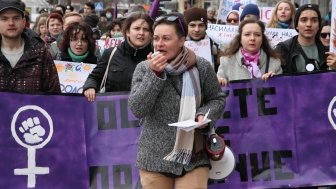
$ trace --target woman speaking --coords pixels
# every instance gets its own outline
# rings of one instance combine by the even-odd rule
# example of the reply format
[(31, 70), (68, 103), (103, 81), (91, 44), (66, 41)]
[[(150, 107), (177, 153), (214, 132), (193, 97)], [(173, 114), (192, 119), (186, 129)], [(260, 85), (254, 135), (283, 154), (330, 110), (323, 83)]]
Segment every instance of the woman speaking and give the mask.
[(143, 127), (140, 137), (136, 164), (140, 171), (140, 177), (142, 186), (146, 189), (166, 189), (207, 188), (208, 175), (210, 166), (209, 159), (204, 148), (204, 136), (201, 131), (206, 130), (208, 126), (204, 125), (188, 132), (178, 128), (170, 126), (167, 124), (188, 120), (203, 121), (205, 114), (210, 110), (208, 118), (212, 119), (211, 127), (224, 111), (225, 97), (217, 81), (216, 74), (210, 63), (206, 60), (195, 55), (195, 53), (184, 46), (187, 33), (187, 26), (181, 14), (174, 13), (161, 17), (157, 18), (153, 26), (154, 32), (153, 43), (156, 54), (149, 54), (146, 61), (141, 62), (136, 68), (133, 77), (131, 91), (129, 98), (129, 105), (134, 115), (141, 119)]

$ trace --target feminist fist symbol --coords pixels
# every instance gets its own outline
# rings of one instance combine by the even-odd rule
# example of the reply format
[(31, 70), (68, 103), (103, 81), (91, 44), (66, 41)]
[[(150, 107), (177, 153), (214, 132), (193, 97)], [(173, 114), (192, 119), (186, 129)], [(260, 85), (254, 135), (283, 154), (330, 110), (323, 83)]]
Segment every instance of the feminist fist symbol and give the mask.
[(23, 132), (23, 136), (26, 143), (31, 144), (35, 144), (40, 142), (44, 140), (40, 137), (42, 137), (46, 134), (45, 129), (40, 125), (40, 121), (38, 117), (33, 117), (35, 118), (29, 118), (26, 120), (22, 122), (22, 126), (18, 128), (22, 134)]

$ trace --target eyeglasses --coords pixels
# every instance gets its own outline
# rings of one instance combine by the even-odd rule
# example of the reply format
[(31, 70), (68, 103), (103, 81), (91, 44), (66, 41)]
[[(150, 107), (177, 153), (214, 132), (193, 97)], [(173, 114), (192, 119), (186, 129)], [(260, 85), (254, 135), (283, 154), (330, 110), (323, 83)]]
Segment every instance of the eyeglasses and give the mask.
[(328, 35), (330, 38), (330, 33), (322, 33), (320, 34), (321, 38), (326, 38)]
[(156, 18), (155, 22), (161, 21), (162, 20), (166, 20), (171, 22), (175, 22), (177, 19), (179, 22), (179, 26), (185, 36), (186, 33), (182, 24), (181, 19), (177, 16), (161, 16), (157, 18)]
[(70, 43), (71, 42), (78, 44), (80, 41), (83, 45), (83, 43), (88, 43), (88, 40), (86, 39), (77, 39), (73, 38), (75, 39), (70, 39)]

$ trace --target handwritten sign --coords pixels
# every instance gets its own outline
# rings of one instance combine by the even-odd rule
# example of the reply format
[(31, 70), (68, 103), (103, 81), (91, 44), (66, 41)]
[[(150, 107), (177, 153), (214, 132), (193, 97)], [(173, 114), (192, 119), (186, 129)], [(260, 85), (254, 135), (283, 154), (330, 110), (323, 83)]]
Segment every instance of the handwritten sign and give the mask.
[(61, 89), (62, 93), (82, 93), (83, 91), (83, 86), (88, 76), (96, 66), (95, 64), (81, 63), (74, 62), (58, 61), (54, 61), (56, 66), (61, 86)]
[(211, 50), (210, 39), (202, 39), (204, 40), (196, 41), (186, 41), (184, 45), (195, 52), (196, 54), (197, 55), (204, 58), (210, 62), (212, 66), (214, 66), (213, 63), (211, 54)]
[(96, 43), (100, 51), (100, 54), (103, 54), (104, 50), (109, 48), (119, 46), (124, 40), (124, 38), (123, 37), (120, 37), (116, 38), (109, 38), (105, 40), (96, 40)]
[[(209, 37), (216, 43), (221, 45), (225, 45), (229, 44), (234, 37), (238, 34), (238, 26), (224, 25), (213, 24), (209, 24), (206, 32)], [(292, 29), (288, 29), (270, 28), (266, 28), (265, 33), (266, 37), (267, 36), (272, 47), (275, 47), (278, 43), (286, 40), (296, 35), (298, 35), (297, 34), (296, 30)]]

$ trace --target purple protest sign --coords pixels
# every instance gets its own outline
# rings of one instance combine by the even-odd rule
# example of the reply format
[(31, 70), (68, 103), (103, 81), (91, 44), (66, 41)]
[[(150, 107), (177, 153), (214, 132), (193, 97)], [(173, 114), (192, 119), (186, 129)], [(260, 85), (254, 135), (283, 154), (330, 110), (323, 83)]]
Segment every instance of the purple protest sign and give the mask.
[(31, 95), (27, 95), (11, 93), (1, 93), (0, 108), (1, 119), (0, 124), (0, 154), (1, 158), (0, 165), (0, 188), (47, 188), (62, 189), (85, 188), (89, 188), (89, 175), (87, 165), (85, 142), (84, 113), (84, 107), (83, 103), (88, 103), (81, 97), (57, 96)]

